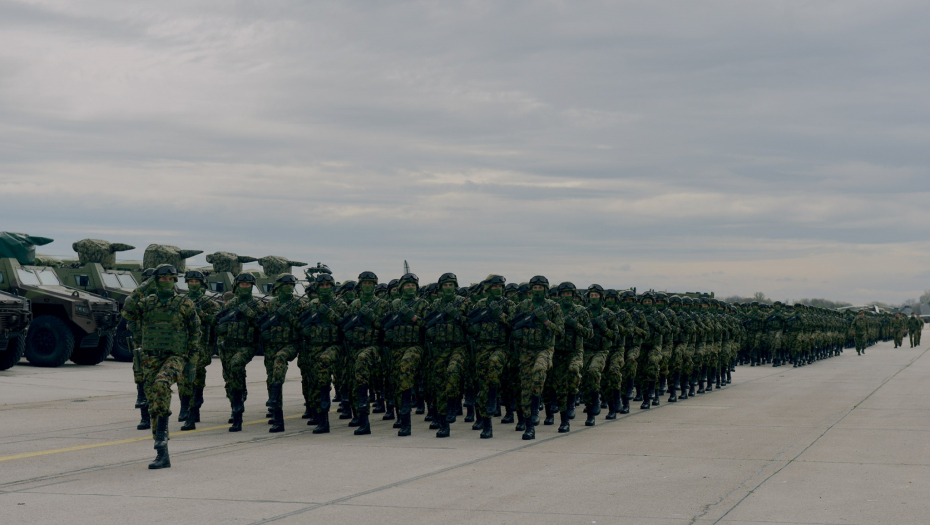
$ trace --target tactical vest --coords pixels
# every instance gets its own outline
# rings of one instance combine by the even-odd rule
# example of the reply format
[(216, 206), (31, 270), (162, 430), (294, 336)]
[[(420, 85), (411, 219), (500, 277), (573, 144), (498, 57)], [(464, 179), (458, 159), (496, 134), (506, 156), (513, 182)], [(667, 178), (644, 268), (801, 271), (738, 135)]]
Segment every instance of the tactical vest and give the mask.
[[(349, 331), (346, 335), (348, 341), (355, 347), (364, 347), (374, 345), (378, 343), (380, 329), (379, 330), (373, 326), (356, 326)], [(385, 309), (386, 302), (382, 298), (374, 297), (367, 305), (374, 313), (374, 318), (380, 318)], [(354, 310), (353, 314), (357, 314), (359, 309), (362, 307), (360, 300), (356, 300), (359, 301), (359, 308)]]
[[(465, 334), (461, 324), (450, 317), (446, 316), (441, 323), (438, 323), (430, 328), (429, 338), (434, 345), (445, 346), (459, 346), (465, 344)], [(453, 300), (456, 308), (461, 309), (464, 299), (456, 296)], [(439, 305), (437, 310), (442, 310), (447, 306), (439, 299), (435, 304)]]
[[(338, 327), (325, 318), (323, 321), (310, 327), (307, 341), (310, 345), (317, 346), (328, 346), (339, 343), (340, 339), (340, 331)], [(334, 303), (332, 307), (333, 311), (344, 309), (344, 302), (341, 301)], [(318, 309), (320, 304), (316, 298), (311, 304), (311, 308)]]
[(173, 355), (180, 356), (186, 356), (189, 350), (188, 346), (189, 338), (185, 323), (179, 308), (184, 298), (179, 296), (172, 297), (163, 305), (157, 296), (149, 296), (144, 303), (144, 312), (142, 318), (142, 324), (144, 347), (144, 351), (149, 354), (163, 356)]
[(299, 315), (300, 305), (294, 305), (291, 301), (301, 301), (296, 296), (286, 303), (280, 301), (278, 298), (274, 298), (269, 305), (269, 312), (273, 312), (282, 307), (289, 307), (291, 315), (288, 319), (281, 318), (279, 323), (275, 326), (269, 329), (270, 336), (267, 340), (269, 344), (280, 345), (294, 344), (298, 342), (300, 336), (299, 331), (295, 329), (294, 322), (295, 316)]

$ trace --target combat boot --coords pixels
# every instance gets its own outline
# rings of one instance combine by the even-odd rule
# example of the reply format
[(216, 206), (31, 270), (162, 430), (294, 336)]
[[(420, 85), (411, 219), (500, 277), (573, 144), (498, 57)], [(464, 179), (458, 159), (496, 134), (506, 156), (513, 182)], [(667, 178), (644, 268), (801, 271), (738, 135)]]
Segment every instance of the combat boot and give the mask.
[[(658, 389), (657, 388), (649, 391), (652, 393), (652, 400), (651, 404), (654, 406), (658, 406), (660, 404), (660, 400), (659, 396), (660, 396)], [(658, 384), (658, 380), (656, 383)]]
[(178, 418), (178, 422), (186, 422), (190, 414), (190, 410), (191, 396), (183, 395), (180, 398), (180, 409)]
[(351, 409), (349, 406), (350, 402), (347, 400), (340, 400), (340, 408), (338, 411), (340, 412), (339, 419), (343, 420), (346, 419), (352, 419)]
[(144, 383), (137, 383), (137, 397), (135, 403), (135, 408), (139, 409), (146, 405), (146, 398), (144, 390)]
[(528, 425), (534, 427), (539, 425), (539, 414), (540, 396), (531, 396), (531, 416)]
[(192, 407), (189, 412), (188, 417), (185, 422), (185, 424), (181, 427), (180, 431), (186, 431), (195, 430), (196, 426), (194, 416), (194, 411), (198, 409)]
[(665, 394), (667, 387), (667, 376), (662, 375), (658, 382), (657, 395), (660, 396)]
[(136, 428), (139, 430), (146, 430), (151, 429), (151, 421), (149, 413), (147, 403), (140, 408), (141, 414), (141, 418), (139, 423)]
[(416, 408), (415, 412), (418, 416), (424, 414), (425, 410), (425, 404), (424, 399), (422, 395), (417, 395), (416, 400)]
[(444, 416), (440, 416), (436, 407), (433, 403), (427, 403), (427, 413), (423, 421), (429, 421), (430, 423), (428, 428), (434, 430), (440, 428), (439, 418)]
[(693, 376), (689, 376), (689, 385), (688, 396), (691, 397), (695, 397), (696, 395), (695, 386), (696, 388), (696, 380)]
[(412, 432), (411, 425), (412, 393), (410, 389), (402, 391), (401, 396), (401, 406), (399, 410), (398, 419), (399, 429), (397, 435), (403, 437), (410, 436)]
[(148, 465), (148, 469), (155, 469), (170, 468), (170, 458), (168, 453), (167, 438), (168, 417), (164, 416), (157, 417), (156, 425), (154, 449), (158, 452), (154, 461)]
[(242, 430), (242, 422), (244, 409), (244, 405), (242, 399), (242, 391), (233, 391), (231, 404), (232, 406), (232, 421), (231, 426), (229, 429), (230, 432), (238, 432)]
[(271, 433), (285, 432), (283, 416), (283, 391), (282, 393), (283, 384), (277, 383), (272, 385), (272, 389), (274, 402), (273, 412), (274, 412), (273, 424), (269, 431)]
[(482, 431), (480, 435), (480, 439), (488, 439), (493, 438), (492, 418), (488, 417), (486, 418), (482, 418)]
[(670, 395), (667, 401), (671, 403), (678, 401), (678, 397), (675, 386), (679, 384), (680, 380), (680, 372), (676, 372), (673, 377), (673, 381), (669, 390)]
[(377, 396), (373, 404), (372, 408), (371, 413), (376, 414), (385, 413), (386, 411), (385, 400), (381, 396)]
[[(529, 420), (526, 425), (526, 428), (522, 436), (522, 440), (531, 440), (535, 439), (535, 427)], [(537, 404), (530, 408), (535, 408), (538, 414), (538, 404)]]
[(546, 416), (543, 422), (544, 425), (554, 425), (554, 412), (558, 410), (553, 405), (553, 403), (546, 403), (544, 409), (545, 407), (545, 414)]
[(630, 399), (629, 396), (622, 392), (620, 394), (621, 403), (620, 408), (618, 411), (619, 414), (628, 414), (630, 411), (629, 403)]
[[(464, 406), (466, 409), (466, 414), (463, 420), (465, 422), (475, 422), (476, 418), (474, 404)], [(479, 426), (474, 429), (480, 428), (480, 421)]]
[(368, 394), (368, 385), (359, 385), (357, 391), (357, 397), (359, 401), (357, 412), (358, 427), (353, 434), (357, 435), (366, 435), (371, 433), (368, 411), (369, 407)]
[(732, 371), (728, 369), (726, 372), (726, 377), (725, 384), (731, 384), (732, 382), (732, 374), (731, 376)]
[(395, 420), (395, 408), (392, 403), (392, 405), (386, 406), (386, 409), (384, 415), (382, 416), (382, 420)]
[(641, 410), (647, 410), (651, 408), (653, 393), (650, 389), (643, 392), (643, 401), (640, 407)]
[(610, 392), (609, 411), (605, 419), (609, 420), (613, 420), (617, 418), (617, 414), (621, 409), (621, 394), (620, 390), (613, 390)]
[(446, 414), (444, 418), (446, 422), (450, 423), (455, 423), (457, 420), (457, 415), (461, 412), (461, 408), (460, 399), (450, 398), (447, 401), (447, 409)]
[(359, 410), (355, 408), (350, 406), (350, 412), (351, 419), (347, 426), (355, 428), (359, 426), (360, 424), (359, 414)]
[(714, 373), (712, 368), (708, 368), (705, 372), (703, 377), (706, 381), (706, 385), (705, 392), (713, 392), (713, 377)]
[(193, 407), (192, 411), (194, 416), (194, 422), (199, 424), (200, 420), (200, 409), (203, 405), (204, 401), (203, 392), (204, 394), (204, 387), (195, 387), (195, 393), (193, 403)]
[(642, 401), (643, 399), (643, 391), (642, 389), (638, 384), (635, 388), (636, 395), (633, 397), (633, 401)]
[[(567, 412), (560, 412), (560, 425), (558, 428), (558, 433), (568, 433), (570, 430), (570, 420), (567, 416)], [(589, 416), (589, 420), (593, 420), (593, 416)], [(587, 426), (593, 426), (593, 421), (591, 425)], [(587, 425), (587, 420), (585, 424)]]
[(595, 416), (600, 415), (601, 411), (600, 391), (594, 391), (591, 395), (591, 404), (587, 406), (587, 414)]
[[(301, 417), (301, 419), (310, 419), (314, 417), (315, 413), (316, 412), (312, 412), (310, 407), (311, 403), (309, 401), (305, 401), (304, 406), (305, 406), (305, 410)], [(327, 397), (328, 399), (328, 394)]]
[[(436, 435), (437, 438), (442, 438), (449, 437), (451, 430), (449, 421), (445, 418), (441, 418), (439, 424), (440, 422), (440, 428), (437, 430)], [(455, 411), (454, 407), (449, 409)]]
[(507, 403), (504, 407), (505, 413), (501, 420), (501, 424), (512, 424), (514, 421), (515, 406), (511, 403)]
[(576, 396), (569, 396), (567, 410), (569, 419), (574, 420), (576, 413)]
[(515, 431), (525, 431), (528, 425), (526, 419), (521, 410), (521, 411), (517, 412), (518, 421), (515, 427)]
[[(316, 419), (317, 425), (312, 431), (313, 434), (319, 434), (330, 433), (329, 411), (318, 413)], [(329, 397), (327, 392), (327, 398)]]

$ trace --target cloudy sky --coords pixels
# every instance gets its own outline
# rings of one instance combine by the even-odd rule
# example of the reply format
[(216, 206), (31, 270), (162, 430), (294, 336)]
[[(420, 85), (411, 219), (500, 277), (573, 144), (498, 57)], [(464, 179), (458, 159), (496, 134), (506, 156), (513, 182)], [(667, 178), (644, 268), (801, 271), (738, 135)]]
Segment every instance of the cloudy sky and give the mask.
[(71, 242), (88, 236), (136, 245), (124, 258), (138, 258), (149, 242), (328, 263), (341, 280), (369, 268), (384, 278), (399, 277), (404, 258), (425, 281), (451, 270), (469, 283), (496, 271), (517, 282), (538, 273), (583, 285), (713, 291), (723, 295), (763, 292), (774, 298), (828, 297), (852, 302), (905, 300), (930, 287), (930, 52), (930, 4), (925, 1), (438, 2), (108, 1), (0, 1), (0, 229), (54, 237), (43, 252), (71, 257)]

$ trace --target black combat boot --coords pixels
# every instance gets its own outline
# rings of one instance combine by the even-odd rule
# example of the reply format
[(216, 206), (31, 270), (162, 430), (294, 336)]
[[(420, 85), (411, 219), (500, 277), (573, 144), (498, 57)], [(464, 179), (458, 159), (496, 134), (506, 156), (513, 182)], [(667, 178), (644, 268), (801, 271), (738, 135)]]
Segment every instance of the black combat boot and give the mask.
[(647, 410), (651, 408), (652, 401), (653, 395), (653, 390), (645, 390), (643, 393), (643, 401), (640, 407), (641, 410)]
[(190, 410), (191, 396), (182, 395), (180, 398), (180, 409), (178, 418), (178, 422), (186, 422), (190, 415)]
[(644, 396), (643, 393), (643, 389), (638, 385), (636, 385), (635, 390), (636, 393), (634, 397), (633, 396), (633, 401), (642, 401)]
[(146, 405), (146, 398), (144, 390), (144, 386), (143, 383), (137, 383), (137, 397), (135, 403), (135, 408), (139, 409)]
[(665, 394), (667, 387), (667, 376), (662, 375), (659, 379), (657, 389), (657, 395), (660, 396)]
[(429, 421), (430, 423), (428, 428), (434, 430), (440, 428), (439, 418), (444, 416), (440, 416), (436, 407), (433, 403), (427, 403), (427, 413), (425, 417), (424, 416), (424, 421)]
[(726, 377), (725, 384), (731, 384), (732, 382), (732, 370), (728, 369), (726, 372)]
[(357, 435), (366, 435), (371, 433), (368, 411), (369, 406), (368, 393), (368, 385), (359, 385), (357, 391), (357, 396), (359, 403), (357, 408), (358, 416), (358, 427), (353, 434)]
[(591, 395), (592, 399), (590, 405), (588, 405), (587, 412), (589, 416), (593, 414), (595, 416), (600, 415), (601, 411), (601, 402), (600, 391), (594, 391)]
[(399, 410), (398, 417), (399, 429), (397, 435), (402, 437), (406, 436), (410, 436), (412, 432), (411, 427), (411, 411), (413, 403), (412, 396), (412, 390), (408, 389), (403, 391), (401, 394), (401, 406)]
[(461, 408), (461, 400), (453, 398), (449, 398), (447, 401), (447, 409), (445, 417), (445, 421), (451, 424), (456, 422), (457, 416), (460, 412)]
[(531, 396), (531, 416), (528, 425), (534, 427), (539, 425), (539, 414), (540, 396)]
[[(535, 426), (530, 422), (532, 421), (527, 421), (525, 430), (522, 436), (522, 440), (531, 440), (535, 439)], [(531, 409), (532, 411), (534, 408), (538, 415), (538, 404), (532, 406)]]
[(195, 413), (198, 409), (189, 404), (189, 410), (184, 424), (181, 428), (181, 431), (188, 431), (196, 429), (195, 418)]
[(611, 390), (609, 396), (609, 411), (605, 419), (609, 420), (613, 420), (617, 418), (617, 414), (621, 409), (621, 394), (620, 390)]
[(283, 384), (272, 384), (272, 389), (274, 402), (273, 411), (274, 413), (273, 424), (269, 431), (271, 433), (277, 433), (285, 431), (283, 416)]
[[(436, 438), (442, 438), (449, 437), (451, 431), (450, 424), (447, 418), (440, 418), (439, 422), (440, 426), (436, 433)], [(449, 410), (455, 411), (456, 409), (455, 407), (451, 407)]]
[(680, 372), (675, 372), (673, 378), (673, 382), (669, 391), (670, 395), (667, 401), (671, 403), (678, 401), (678, 397), (675, 386), (680, 382)]
[[(570, 418), (567, 417), (567, 412), (560, 412), (560, 425), (558, 428), (558, 433), (568, 433), (570, 430)], [(593, 416), (589, 415), (589, 420), (593, 420)], [(587, 420), (585, 424), (587, 425)]]
[(381, 396), (377, 396), (373, 404), (372, 408), (371, 413), (375, 414), (386, 413), (385, 399)]
[(386, 408), (384, 415), (382, 416), (382, 420), (395, 420), (395, 412), (396, 410), (394, 404), (388, 404)]
[(693, 374), (689, 376), (689, 387), (688, 396), (691, 397), (695, 397), (696, 395), (695, 386), (696, 388), (696, 379), (694, 375)]
[[(494, 415), (499, 411), (498, 396), (498, 387), (490, 387), (488, 391), (488, 396), (485, 411), (489, 419), (496, 416)], [(478, 418), (481, 425), (480, 429), (484, 430), (486, 426), (482, 418)]]
[(569, 396), (567, 410), (569, 417), (569, 419), (574, 420), (576, 413), (576, 400), (577, 396)]
[(148, 409), (148, 405), (144, 404), (140, 409), (141, 413), (141, 418), (139, 423), (136, 428), (139, 430), (146, 430), (151, 429), (151, 422), (150, 415)]
[(421, 393), (416, 396), (416, 407), (415, 414), (420, 415), (424, 414), (426, 410), (425, 405), (424, 397)]
[(229, 429), (230, 432), (238, 432), (242, 430), (242, 424), (244, 408), (244, 404), (242, 399), (243, 395), (242, 391), (233, 391), (231, 404), (232, 412), (232, 423)]
[(630, 398), (625, 392), (621, 392), (620, 397), (621, 403), (620, 408), (618, 411), (619, 414), (629, 414), (630, 410), (629, 404)]
[(517, 412), (518, 419), (515, 427), (515, 431), (525, 431), (528, 425), (526, 419), (521, 410)]
[[(466, 389), (464, 406), (465, 404), (466, 413), (463, 422), (475, 422), (476, 418), (475, 409), (475, 397), (471, 388)], [(478, 425), (472, 427), (476, 430), (482, 428), (479, 420)]]
[(546, 403), (544, 407), (546, 416), (543, 422), (544, 425), (554, 425), (554, 414), (557, 410), (557, 406), (554, 406), (554, 403)]
[(157, 452), (157, 456), (153, 462), (149, 464), (148, 469), (154, 469), (171, 468), (170, 460), (168, 452), (167, 439), (168, 418), (165, 416), (159, 416), (156, 421), (155, 440), (154, 447)]
[(352, 412), (349, 401), (344, 399), (340, 401), (340, 407), (339, 413), (340, 411), (339, 419), (343, 420), (346, 419), (352, 419)]
[[(660, 403), (659, 395), (660, 395), (658, 390), (659, 389), (655, 388), (649, 391), (652, 393), (652, 400), (651, 404), (654, 406), (658, 406)], [(657, 387), (659, 382), (659, 381), (657, 379), (656, 384)]]
[(515, 407), (513, 403), (509, 402), (504, 406), (505, 413), (501, 420), (501, 424), (513, 424), (514, 420)]
[(482, 431), (480, 435), (480, 439), (489, 439), (493, 437), (492, 419), (489, 417), (481, 419), (482, 425)]
[(204, 401), (203, 393), (204, 391), (204, 387), (195, 387), (195, 393), (193, 403), (193, 408), (192, 410), (194, 417), (195, 424), (200, 422), (200, 409), (203, 405)]
[(682, 374), (680, 377), (680, 388), (681, 392), (679, 396), (679, 400), (687, 400), (689, 396), (690, 380), (688, 374)]
[[(305, 401), (304, 406), (305, 404), (305, 410), (301, 417), (301, 419), (310, 419), (314, 417), (315, 413), (311, 409), (310, 404), (311, 406), (311, 401)], [(328, 399), (328, 395), (327, 393), (327, 397)]]
[(350, 406), (350, 411), (351, 419), (347, 426), (350, 427), (358, 427), (360, 424), (359, 415), (359, 411), (357, 408)]

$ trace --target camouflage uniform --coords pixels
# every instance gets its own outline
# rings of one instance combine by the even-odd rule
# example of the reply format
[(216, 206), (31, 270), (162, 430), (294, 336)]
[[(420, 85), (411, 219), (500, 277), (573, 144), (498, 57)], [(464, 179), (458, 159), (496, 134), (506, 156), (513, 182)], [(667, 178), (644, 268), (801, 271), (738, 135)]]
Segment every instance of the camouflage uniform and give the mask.
[(220, 339), (220, 356), (223, 367), (223, 375), (227, 396), (231, 403), (235, 418), (240, 418), (244, 408), (242, 404), (246, 385), (246, 367), (256, 354), (258, 347), (258, 319), (267, 312), (266, 305), (259, 299), (253, 299), (251, 295), (243, 297), (236, 295), (225, 305), (224, 312), (238, 310), (241, 314), (236, 321), (218, 325), (216, 329)]
[[(298, 365), (306, 382), (302, 381), (304, 397), (311, 414), (328, 414), (330, 407), (330, 383), (343, 354), (340, 332), (337, 324), (346, 314), (348, 306), (342, 299), (336, 298), (329, 304), (323, 304), (319, 298), (310, 301), (305, 316), (318, 314), (316, 323), (302, 328), (305, 343), (298, 356)], [(326, 427), (328, 431), (328, 417)], [(314, 433), (323, 433), (322, 427), (320, 432)]]
[(277, 313), (281, 321), (276, 325), (260, 335), (265, 342), (264, 351), (267, 360), (270, 355), (271, 367), (270, 385), (284, 384), (289, 362), (297, 357), (300, 346), (300, 327), (297, 321), (307, 308), (307, 303), (304, 299), (293, 296), (283, 299), (279, 296), (272, 297), (266, 308), (269, 313)]
[(568, 306), (560, 305), (564, 330), (561, 337), (556, 338), (552, 359), (552, 370), (550, 379), (546, 382), (544, 390), (544, 399), (551, 404), (553, 412), (568, 412), (569, 406), (573, 406), (581, 383), (583, 368), (594, 373), (595, 369), (597, 377), (590, 379), (592, 386), (599, 386), (601, 372), (606, 363), (607, 352), (602, 348), (588, 356), (591, 360), (586, 360), (584, 340), (593, 336), (593, 330), (588, 312), (584, 307), (572, 304)]
[[(491, 408), (495, 404), (502, 389), (502, 376), (511, 354), (507, 339), (507, 326), (506, 321), (494, 318), (493, 312), (489, 321), (471, 325), (470, 330), (473, 334), (476, 342), (476, 355), (478, 387), (477, 410), (480, 417), (489, 419), (494, 416), (497, 407)], [(505, 318), (510, 318), (516, 306), (512, 301), (505, 299), (482, 299), (476, 305), (477, 309), (492, 308), (496, 306)]]
[(191, 377), (184, 375), (178, 383), (179, 395), (190, 403), (190, 423), (181, 430), (189, 430), (194, 428), (193, 424), (199, 421), (199, 410), (203, 404), (203, 391), (205, 387), (206, 367), (211, 364), (215, 343), (215, 330), (216, 314), (221, 310), (218, 303), (205, 294), (202, 289), (195, 292), (189, 292), (188, 297), (193, 303), (201, 323), (201, 337), (198, 354), (191, 356), (191, 362), (195, 368)]
[[(538, 410), (538, 399), (542, 395), (547, 373), (552, 364), (556, 335), (564, 334), (564, 323), (561, 309), (556, 302), (544, 298), (540, 300), (531, 298), (523, 301), (515, 308), (511, 323), (522, 314), (537, 314), (531, 326), (515, 329), (513, 335), (519, 356), (521, 393), (519, 405), (521, 422), (529, 421)], [(539, 320), (540, 313), (548, 317), (548, 326)]]
[[(588, 420), (593, 424), (594, 418), (600, 411), (600, 391), (619, 393), (622, 383), (622, 370), (624, 357), (621, 339), (619, 352), (614, 350), (615, 343), (619, 338), (619, 327), (615, 315), (608, 309), (599, 304), (589, 307), (588, 314), (591, 332), (584, 340), (584, 364), (581, 390), (588, 410)], [(612, 398), (608, 397), (612, 413), (614, 409)]]
[[(354, 301), (349, 307), (347, 315), (359, 319), (355, 326), (351, 326), (345, 334), (348, 348), (346, 360), (348, 387), (351, 408), (366, 416), (369, 412), (368, 389), (372, 379), (381, 362), (379, 346), (381, 338), (381, 320), (389, 313), (391, 306), (386, 300), (373, 296), (369, 301), (361, 297)], [(362, 397), (359, 393), (363, 386), (365, 393)]]
[(429, 360), (432, 383), (431, 389), (438, 417), (445, 417), (449, 423), (454, 421), (457, 409), (460, 409), (461, 389), (469, 354), (463, 324), (467, 310), (468, 301), (463, 297), (453, 295), (449, 300), (442, 297), (435, 300), (427, 310), (437, 315), (443, 312), (442, 321), (430, 327), (426, 332), (427, 343), (430, 349)]

